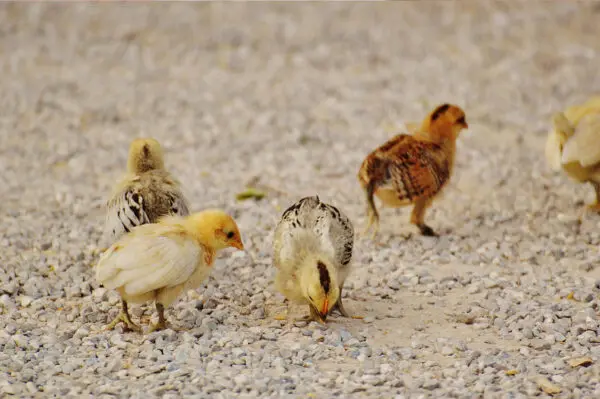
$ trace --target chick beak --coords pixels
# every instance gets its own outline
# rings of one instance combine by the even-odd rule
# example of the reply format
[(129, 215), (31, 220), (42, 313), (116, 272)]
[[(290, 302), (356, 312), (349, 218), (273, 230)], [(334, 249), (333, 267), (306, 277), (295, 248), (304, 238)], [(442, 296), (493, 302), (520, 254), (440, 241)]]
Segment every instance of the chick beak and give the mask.
[(468, 129), (468, 127), (469, 127), (467, 122), (466, 121), (462, 124), (463, 128)]
[(243, 251), (244, 250), (244, 246), (240, 239), (239, 241), (232, 242), (231, 246), (238, 249)]
[(328, 312), (328, 299), (326, 298), (323, 304), (323, 306), (320, 313), (324, 320), (327, 316)]

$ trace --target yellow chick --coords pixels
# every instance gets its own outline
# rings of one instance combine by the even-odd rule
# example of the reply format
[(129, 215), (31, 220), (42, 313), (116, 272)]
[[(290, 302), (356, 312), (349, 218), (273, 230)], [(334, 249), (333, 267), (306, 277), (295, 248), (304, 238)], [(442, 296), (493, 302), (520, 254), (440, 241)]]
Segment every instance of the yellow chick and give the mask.
[(290, 301), (309, 305), (310, 315), (307, 319), (323, 323), (332, 310), (336, 309), (345, 317), (349, 316), (342, 304), (342, 291), (344, 282), (349, 273), (354, 241), (354, 232), (352, 224), (346, 215), (332, 205), (321, 202), (317, 196), (302, 199), (285, 210), (275, 230), (273, 245), (274, 251), (274, 264), (278, 271), (275, 280), (275, 287)]
[(154, 300), (159, 319), (150, 331), (158, 330), (166, 328), (164, 309), (174, 302), (181, 293), (198, 287), (209, 274), (217, 251), (230, 247), (243, 250), (244, 246), (236, 223), (229, 215), (219, 210), (206, 210), (185, 217), (177, 216), (165, 216), (156, 223), (148, 224), (134, 228), (129, 234), (125, 234), (102, 255), (96, 267), (96, 278), (105, 288), (117, 290), (122, 298), (122, 312), (106, 327), (111, 330), (121, 321), (125, 323), (126, 329), (141, 332), (141, 328), (132, 321), (128, 311), (128, 302), (141, 303)]
[(423, 121), (419, 130), (412, 124), (407, 125), (408, 129), (413, 131), (412, 135), (403, 134), (397, 135), (369, 154), (362, 163), (358, 173), (358, 179), (366, 195), (368, 222), (365, 233), (373, 226), (373, 236), (377, 234), (379, 223), (379, 215), (374, 203), (374, 196), (378, 197), (386, 207), (400, 207), (414, 204), (410, 221), (417, 226), (422, 234), (428, 236), (436, 236), (435, 231), (424, 222), (425, 212), (448, 182), (452, 174), (456, 149), (456, 141), (461, 131), (468, 128), (464, 111), (456, 105), (442, 104), (434, 109)]
[(180, 188), (179, 182), (166, 171), (163, 158), (163, 151), (159, 143), (153, 138), (137, 138), (130, 145), (127, 167), (127, 174), (116, 186), (107, 204), (105, 235), (112, 243), (123, 234), (131, 231), (134, 227), (148, 223), (154, 223), (161, 217), (167, 215), (177, 215), (184, 216), (189, 215), (189, 205)]
[(549, 132), (546, 144), (545, 153), (548, 162), (554, 171), (564, 170), (569, 177), (578, 182), (589, 182), (594, 187), (596, 195), (596, 202), (587, 207), (590, 209), (600, 213), (600, 97), (594, 97), (582, 105), (569, 107), (564, 113), (559, 112), (553, 115), (553, 129)]

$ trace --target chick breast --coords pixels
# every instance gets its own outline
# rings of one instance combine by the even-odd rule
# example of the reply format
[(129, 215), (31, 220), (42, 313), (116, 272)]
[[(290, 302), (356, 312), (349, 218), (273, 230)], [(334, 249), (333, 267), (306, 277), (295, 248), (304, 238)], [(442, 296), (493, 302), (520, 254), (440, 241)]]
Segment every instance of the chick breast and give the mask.
[(316, 254), (322, 253), (328, 256), (335, 264), (339, 272), (342, 284), (348, 269), (352, 256), (354, 237), (353, 225), (347, 216), (334, 206), (321, 202), (317, 196), (302, 199), (285, 210), (276, 228), (274, 238), (274, 260), (275, 266), (280, 268), (291, 263), (298, 265), (299, 260), (294, 258), (302, 256), (300, 252)]
[(154, 223), (161, 217), (167, 215), (174, 215), (185, 216), (189, 215), (189, 205), (179, 187), (179, 183), (163, 170), (153, 170), (140, 174), (126, 177), (117, 187), (107, 204), (106, 225), (105, 229), (106, 233), (113, 241), (123, 234), (131, 231), (134, 227), (149, 223)]
[(395, 207), (407, 205), (419, 199), (433, 197), (442, 189), (449, 179), (451, 173), (452, 161), (447, 151), (440, 145), (431, 142), (418, 140), (409, 135), (398, 135), (387, 142), (367, 156), (360, 168), (358, 177), (364, 189), (372, 183), (376, 195), (381, 199), (384, 204)]
[(179, 226), (173, 225), (148, 224), (135, 229), (129, 234), (123, 236), (104, 253), (96, 267), (96, 279), (108, 289), (116, 289), (126, 301), (139, 303), (154, 299), (166, 306), (173, 302), (183, 290), (197, 288), (209, 274), (212, 255), (210, 250), (200, 245), (196, 239)]

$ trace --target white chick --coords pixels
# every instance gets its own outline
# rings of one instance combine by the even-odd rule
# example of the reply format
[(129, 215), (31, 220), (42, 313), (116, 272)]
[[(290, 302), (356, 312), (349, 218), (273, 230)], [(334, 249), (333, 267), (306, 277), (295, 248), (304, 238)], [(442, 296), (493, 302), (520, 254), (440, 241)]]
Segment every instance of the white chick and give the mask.
[(569, 177), (578, 182), (589, 182), (594, 187), (596, 195), (596, 202), (588, 207), (593, 210), (600, 211), (600, 97), (591, 99), (583, 105), (570, 107), (563, 113), (557, 113), (553, 115), (553, 128), (549, 133), (547, 141), (545, 154), (548, 162), (554, 170), (564, 170)]
[(317, 196), (303, 198), (286, 210), (275, 230), (273, 245), (274, 251), (274, 265), (278, 270), (275, 280), (276, 288), (289, 300), (296, 303), (304, 303), (309, 305), (310, 313), (308, 319), (323, 322), (335, 307), (343, 316), (349, 317), (342, 304), (342, 291), (344, 282), (349, 273), (354, 241), (354, 229), (349, 219), (334, 206), (321, 202)]
[(107, 204), (105, 232), (105, 237), (109, 239), (111, 244), (123, 234), (131, 231), (134, 227), (148, 223), (154, 223), (161, 217), (167, 215), (189, 215), (189, 205), (180, 188), (179, 182), (170, 175), (165, 168), (162, 148), (156, 140), (151, 138), (138, 138), (133, 141), (130, 146), (127, 167), (127, 173), (116, 186)]
[(125, 323), (127, 329), (142, 332), (141, 328), (133, 323), (128, 312), (128, 302), (141, 303), (154, 300), (159, 319), (150, 331), (167, 328), (163, 310), (178, 298), (182, 292), (199, 287), (210, 272), (212, 263), (217, 251), (229, 247), (244, 249), (238, 228), (234, 220), (221, 210), (206, 210), (185, 217), (177, 216), (165, 216), (155, 223), (135, 227), (130, 233), (124, 235), (103, 254), (96, 267), (96, 278), (105, 288), (117, 290), (122, 298), (122, 312), (106, 327), (111, 330), (121, 321)]

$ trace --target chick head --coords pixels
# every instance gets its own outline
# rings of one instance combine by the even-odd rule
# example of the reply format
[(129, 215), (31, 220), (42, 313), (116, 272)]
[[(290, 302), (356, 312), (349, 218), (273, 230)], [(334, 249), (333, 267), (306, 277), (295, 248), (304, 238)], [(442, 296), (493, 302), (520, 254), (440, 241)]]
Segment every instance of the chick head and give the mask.
[(555, 131), (558, 136), (560, 145), (562, 151), (562, 147), (566, 142), (574, 133), (573, 127), (567, 118), (562, 112), (559, 112), (554, 114), (552, 118), (553, 124)]
[(240, 232), (236, 223), (231, 216), (220, 210), (216, 209), (209, 209), (193, 214), (188, 217), (189, 229), (199, 240), (203, 244), (211, 247), (217, 250), (233, 247), (242, 250), (244, 250)]
[(137, 138), (130, 145), (127, 168), (130, 173), (142, 173), (151, 170), (160, 169), (164, 169), (163, 151), (158, 141), (152, 138)]
[(422, 130), (430, 133), (432, 135), (444, 139), (456, 140), (461, 130), (468, 128), (464, 112), (460, 107), (446, 103), (435, 108), (423, 121)]
[(302, 292), (305, 298), (316, 313), (321, 317), (321, 321), (325, 321), (328, 314), (331, 309), (336, 303), (339, 297), (339, 289), (334, 269), (330, 267), (329, 263), (320, 259), (307, 259), (307, 263), (300, 274), (300, 283)]

